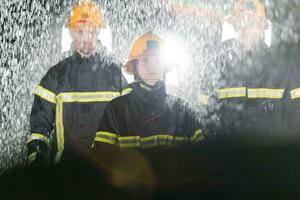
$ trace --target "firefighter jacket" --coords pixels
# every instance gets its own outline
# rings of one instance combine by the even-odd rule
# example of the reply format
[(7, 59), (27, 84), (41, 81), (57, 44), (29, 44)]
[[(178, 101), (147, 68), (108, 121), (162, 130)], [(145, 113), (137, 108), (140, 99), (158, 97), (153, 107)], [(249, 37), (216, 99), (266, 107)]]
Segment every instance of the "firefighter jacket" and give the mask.
[[(55, 161), (59, 161), (63, 152), (74, 152), (89, 147), (92, 143), (104, 109), (107, 103), (121, 94), (122, 83), (124, 82), (120, 67), (111, 60), (113, 59), (105, 55), (96, 54), (88, 58), (83, 58), (80, 54), (76, 52), (71, 57), (67, 58), (51, 68), (43, 78), (37, 87), (35, 93), (34, 101), (30, 118), (30, 124), (31, 134), (27, 144), (37, 141), (48, 143), (52, 132), (54, 132), (54, 136)], [(31, 153), (29, 159), (34, 159), (36, 152)]]
[(216, 134), (209, 134), (223, 139), (229, 136), (232, 140), (233, 136), (258, 137), (268, 139), (272, 136), (292, 135), (296, 134), (299, 127), (295, 127), (296, 123), (290, 123), (299, 116), (300, 102), (300, 81), (296, 66), (297, 63), (294, 58), (277, 54), (276, 52), (272, 52), (263, 46), (259, 46), (255, 51), (243, 53), (237, 45), (231, 40), (226, 46), (225, 51), (220, 53), (215, 60), (214, 64), (210, 64), (205, 76), (209, 77), (205, 83), (199, 99), (203, 103), (209, 107), (211, 122), (215, 128)]
[(204, 138), (201, 125), (181, 99), (166, 94), (165, 87), (165, 83), (161, 81), (156, 84), (155, 88), (150, 90), (145, 86), (137, 82), (130, 85), (132, 89), (131, 93), (115, 99), (113, 101), (109, 102), (104, 112), (102, 120), (96, 134), (93, 149), (101, 148), (102, 145), (108, 145), (123, 149), (128, 148), (146, 148), (162, 146), (169, 146), (183, 144), (200, 141)]

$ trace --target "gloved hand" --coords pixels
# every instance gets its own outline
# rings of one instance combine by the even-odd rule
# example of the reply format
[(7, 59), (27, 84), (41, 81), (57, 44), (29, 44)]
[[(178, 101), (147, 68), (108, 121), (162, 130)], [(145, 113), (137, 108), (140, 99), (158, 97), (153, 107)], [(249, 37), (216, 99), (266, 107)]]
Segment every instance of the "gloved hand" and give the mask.
[(28, 154), (28, 158), (29, 164), (34, 165), (43, 165), (45, 162), (47, 156), (48, 150), (48, 145), (44, 142), (40, 140), (33, 140), (28, 143), (27, 142)]

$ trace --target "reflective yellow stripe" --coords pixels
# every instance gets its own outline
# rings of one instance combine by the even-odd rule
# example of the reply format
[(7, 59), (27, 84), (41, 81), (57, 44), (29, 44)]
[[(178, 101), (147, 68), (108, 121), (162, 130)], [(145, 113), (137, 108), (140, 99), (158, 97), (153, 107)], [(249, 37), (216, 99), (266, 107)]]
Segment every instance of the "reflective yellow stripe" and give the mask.
[(130, 93), (133, 89), (131, 88), (126, 88), (121, 91), (121, 95), (125, 95)]
[[(101, 142), (110, 144), (118, 146), (121, 148), (125, 148), (140, 147), (144, 148), (158, 146), (167, 146), (176, 145), (188, 141), (188, 137), (175, 136), (169, 135), (161, 135), (163, 134), (145, 137), (135, 136), (126, 136), (118, 137), (117, 134), (112, 133), (108, 132), (101, 132), (101, 131), (96, 133), (96, 136), (94, 142)], [(196, 135), (194, 140), (197, 141), (204, 138), (203, 137), (201, 130), (198, 130), (197, 135)]]
[[(59, 162), (61, 158), (62, 154), (64, 150), (64, 135), (63, 114), (63, 103), (80, 102), (106, 102), (110, 101), (115, 98), (120, 96), (120, 92), (108, 92), (110, 91), (102, 92), (71, 92), (61, 93), (56, 96), (55, 95), (55, 94), (49, 91), (49, 93), (45, 93), (47, 90), (43, 88), (39, 87), (38, 87), (41, 94), (37, 94), (39, 95), (43, 95), (43, 98), (48, 98), (48, 100), (51, 95), (55, 98), (55, 103), (57, 103), (56, 108), (56, 118), (55, 120), (56, 124), (57, 146), (57, 152), (55, 158), (55, 162)], [(46, 95), (43, 94), (48, 94)]]
[(174, 140), (175, 138), (175, 141), (181, 142), (185, 142), (188, 141), (188, 137), (183, 137), (175, 136)]
[(96, 136), (95, 141), (100, 142), (111, 144), (115, 145), (116, 143), (116, 141), (104, 138), (97, 137)]
[(118, 137), (118, 140), (121, 141), (126, 141), (131, 140), (129, 141), (133, 140), (131, 141), (135, 140), (139, 141), (140, 140), (140, 136), (121, 136), (123, 137)]
[(110, 101), (115, 98), (120, 96), (120, 92), (76, 92), (74, 93), (61, 93), (56, 97), (60, 100), (65, 103), (72, 102), (105, 102)]
[(60, 160), (64, 149), (64, 133), (63, 116), (63, 102), (59, 100), (57, 101), (56, 110), (56, 129), (57, 147), (57, 152), (55, 157), (55, 161), (57, 164)]
[(174, 138), (174, 136), (170, 135), (155, 135), (151, 136), (145, 137), (140, 140), (143, 142), (145, 142), (153, 140), (168, 139), (173, 140)]
[(209, 96), (208, 95), (200, 94), (198, 97), (198, 101), (202, 104), (204, 105), (208, 105), (209, 101)]
[(100, 142), (102, 142), (110, 144), (117, 144), (118, 137), (116, 133), (115, 135), (114, 133), (99, 131), (101, 132), (97, 132), (96, 134), (95, 141)]
[(35, 152), (31, 154), (28, 156), (28, 160), (30, 164), (31, 163), (36, 160), (37, 152)]
[(250, 88), (252, 89), (248, 89), (248, 98), (269, 98), (278, 99), (282, 98), (285, 90), (283, 89), (276, 89), (260, 88)]
[(300, 98), (300, 88), (296, 88), (296, 89), (290, 91), (291, 98), (293, 99)]
[(34, 140), (39, 140), (45, 142), (47, 145), (48, 143), (49, 142), (47, 137), (42, 134), (38, 133), (33, 133), (28, 137), (30, 138), (26, 141), (26, 145), (27, 144)]
[(200, 141), (204, 139), (204, 136), (201, 129), (197, 129), (194, 134), (191, 138), (191, 141), (196, 142)]
[(99, 136), (103, 135), (106, 136), (113, 137), (117, 138), (118, 137), (116, 133), (115, 135), (114, 133), (99, 131), (101, 132), (97, 132), (96, 135), (96, 136), (100, 135)]
[(119, 146), (122, 148), (138, 147), (141, 145), (140, 142), (140, 136), (125, 136), (121, 137), (118, 137)]
[(44, 99), (50, 102), (55, 104), (56, 102), (56, 97), (55, 93), (51, 92), (51, 91), (46, 89), (43, 87), (39, 85), (38, 85), (34, 93)]
[(240, 97), (246, 97), (246, 87), (238, 87), (236, 88), (225, 88), (217, 90), (217, 94), (219, 99), (233, 98)]
[(174, 136), (170, 135), (155, 135), (151, 136), (145, 137), (141, 139), (142, 147), (145, 148), (160, 146), (171, 146), (174, 142)]

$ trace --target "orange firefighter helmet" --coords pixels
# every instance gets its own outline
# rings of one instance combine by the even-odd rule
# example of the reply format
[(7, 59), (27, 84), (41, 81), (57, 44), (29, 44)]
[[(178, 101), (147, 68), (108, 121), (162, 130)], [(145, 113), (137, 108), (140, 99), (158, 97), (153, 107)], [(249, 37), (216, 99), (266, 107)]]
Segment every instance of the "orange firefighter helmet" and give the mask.
[(263, 18), (267, 17), (266, 16), (266, 13), (264, 4), (259, 0), (240, 0), (237, 5), (235, 11), (234, 15), (238, 14), (245, 11), (253, 11), (251, 12), (255, 13)]
[(130, 55), (129, 56), (124, 66), (126, 70), (129, 74), (133, 74), (133, 61), (137, 60), (142, 57), (149, 55), (154, 55), (161, 56), (161, 52), (164, 47), (164, 42), (160, 37), (155, 34), (151, 32), (147, 32), (141, 36), (136, 40), (135, 41), (131, 49)]

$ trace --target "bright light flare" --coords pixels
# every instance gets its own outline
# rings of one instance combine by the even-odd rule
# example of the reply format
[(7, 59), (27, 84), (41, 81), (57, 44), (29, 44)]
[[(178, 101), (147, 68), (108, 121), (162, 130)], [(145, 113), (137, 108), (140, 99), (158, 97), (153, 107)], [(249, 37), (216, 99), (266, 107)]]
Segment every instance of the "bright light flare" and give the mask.
[(182, 44), (185, 44), (179, 40), (181, 39), (169, 37), (165, 37), (164, 42), (165, 40), (165, 46), (162, 52), (162, 56), (167, 66), (172, 68), (166, 75), (166, 82), (178, 87), (179, 85), (179, 81), (180, 77), (178, 76), (182, 75), (187, 68), (190, 63), (190, 59), (187, 53), (185, 46)]

